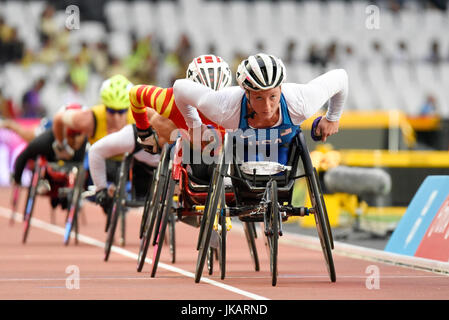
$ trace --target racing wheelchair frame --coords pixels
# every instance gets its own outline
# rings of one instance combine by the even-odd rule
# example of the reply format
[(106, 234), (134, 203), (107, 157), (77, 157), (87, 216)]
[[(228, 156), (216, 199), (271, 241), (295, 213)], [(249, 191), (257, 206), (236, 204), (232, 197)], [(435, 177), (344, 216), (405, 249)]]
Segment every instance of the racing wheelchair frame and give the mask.
[[(313, 167), (305, 139), (300, 129), (289, 147), (289, 160), (285, 169), (281, 173), (274, 175), (258, 175), (254, 169), (253, 174), (243, 172), (241, 167), (242, 163), (236, 153), (236, 137), (226, 134), (214, 173), (203, 218), (205, 222), (204, 231), (199, 234), (199, 249), (195, 274), (195, 282), (200, 282), (210, 243), (214, 220), (217, 215), (231, 217), (237, 216), (242, 222), (263, 222), (266, 239), (270, 254), (270, 266), (272, 285), (275, 286), (277, 282), (278, 239), (282, 234), (282, 222), (287, 220), (291, 216), (301, 216), (313, 214), (315, 219), (317, 229), (329, 276), (332, 282), (336, 282), (336, 274), (332, 255), (333, 239), (322, 192), (316, 169)], [(295, 207), (291, 205), (292, 200), (294, 181), (300, 178), (306, 178), (311, 204), (311, 208), (301, 207)], [(236, 200), (236, 206), (229, 206), (223, 202), (223, 182), (225, 177), (231, 177)], [(300, 168), (300, 159), (302, 163), (303, 174), (297, 175)], [(226, 155), (232, 151), (232, 158), (230, 162)], [(227, 173), (230, 166), (230, 174)]]

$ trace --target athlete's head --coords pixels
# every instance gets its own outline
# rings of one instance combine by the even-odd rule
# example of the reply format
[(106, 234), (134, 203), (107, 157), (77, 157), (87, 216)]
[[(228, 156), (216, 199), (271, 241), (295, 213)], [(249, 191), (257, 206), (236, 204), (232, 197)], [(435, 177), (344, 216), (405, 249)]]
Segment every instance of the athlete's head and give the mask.
[(237, 82), (243, 89), (248, 90), (255, 91), (272, 89), (280, 86), (286, 77), (286, 71), (283, 62), (278, 58), (272, 55), (268, 55), (260, 52), (259, 54), (253, 55), (242, 61), (238, 67), (236, 75)]
[(236, 76), (238, 84), (245, 90), (251, 111), (258, 115), (258, 118), (265, 120), (274, 119), (279, 109), (279, 105), (281, 97), (281, 84), (285, 81), (286, 77), (285, 67), (280, 59), (272, 55), (268, 55), (263, 53), (260, 53), (249, 57), (241, 62), (237, 71)]
[(192, 61), (189, 65), (186, 74), (186, 78), (198, 83), (200, 83), (212, 89), (217, 90), (227, 87), (231, 85), (232, 79), (231, 71), (227, 62), (222, 59), (221, 57), (210, 54), (206, 55), (202, 55), (195, 58)]
[(124, 113), (130, 106), (129, 91), (133, 85), (127, 78), (122, 75), (114, 75), (108, 79), (103, 82), (100, 91), (101, 98), (102, 102), (107, 108), (119, 111), (119, 113), (122, 109)]
[(129, 98), (129, 92), (133, 85), (127, 78), (121, 75), (115, 75), (104, 81), (101, 87), (101, 91), (100, 91), (102, 102), (106, 108), (106, 119), (108, 128), (114, 130), (118, 130), (125, 126), (127, 122), (128, 111), (131, 104)]

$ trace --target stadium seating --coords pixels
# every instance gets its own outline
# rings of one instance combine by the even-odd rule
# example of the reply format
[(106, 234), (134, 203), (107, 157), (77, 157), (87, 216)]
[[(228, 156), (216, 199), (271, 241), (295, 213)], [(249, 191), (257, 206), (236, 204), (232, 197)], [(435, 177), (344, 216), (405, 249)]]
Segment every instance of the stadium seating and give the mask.
[[(165, 50), (162, 54), (167, 54), (176, 50), (181, 35), (186, 33), (192, 44), (192, 55), (204, 54), (214, 44), (217, 53), (233, 64), (237, 52), (244, 56), (263, 50), (284, 58), (289, 40), (296, 42), (295, 61), (288, 65), (288, 80), (292, 82), (306, 82), (330, 68), (346, 68), (350, 78), (350, 90), (347, 108), (365, 110), (397, 108), (416, 116), (429, 93), (436, 97), (443, 117), (449, 117), (449, 39), (446, 33), (449, 28), (449, 12), (422, 8), (417, 1), (406, 1), (401, 9), (395, 13), (387, 7), (388, 1), (379, 1), (374, 4), (370, 1), (288, 1), (222, 1), (218, 0), (136, 1), (113, 0), (105, 2), (104, 11), (105, 23), (98, 21), (81, 21), (81, 29), (70, 31), (70, 49), (72, 53), (78, 52), (82, 43), (94, 44), (100, 41), (106, 41), (110, 55), (122, 60), (132, 53), (133, 41), (149, 35), (162, 43)], [(0, 2), (0, 14), (9, 25), (16, 27), (27, 49), (37, 53), (42, 47), (39, 38), (39, 19), (45, 8), (45, 1), (10, 1)], [(0, 79), (14, 79), (14, 81), (2, 81), (2, 87), (17, 103), (36, 77), (54, 75), (51, 67), (45, 68), (38, 64), (30, 68), (0, 66)], [(323, 55), (331, 41), (337, 44), (337, 60), (322, 67), (313, 66), (308, 63), (309, 48), (314, 43)], [(435, 69), (427, 60), (434, 40), (438, 40), (441, 62)], [(63, 28), (67, 13), (60, 9), (56, 16), (58, 26)], [(369, 27), (377, 7), (379, 15), (379, 29)], [(170, 86), (171, 77), (158, 75), (162, 86)], [(398, 45), (401, 40), (407, 45), (408, 55), (399, 52)], [(382, 54), (373, 51), (373, 41), (378, 41), (383, 50)], [(351, 57), (344, 52), (348, 45), (354, 52)], [(57, 79), (61, 82), (68, 71), (59, 74)]]

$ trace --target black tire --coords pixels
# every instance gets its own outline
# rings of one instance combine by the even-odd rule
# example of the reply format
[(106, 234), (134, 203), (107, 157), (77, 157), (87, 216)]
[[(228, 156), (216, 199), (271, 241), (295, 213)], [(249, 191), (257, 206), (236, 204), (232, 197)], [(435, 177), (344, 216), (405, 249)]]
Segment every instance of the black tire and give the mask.
[(336, 282), (336, 274), (332, 254), (333, 242), (327, 215), (324, 202), (315, 168), (313, 166), (304, 136), (301, 131), (298, 136), (301, 147), (302, 148), (301, 157), (303, 164), (307, 182), (310, 200), (312, 206), (321, 246), (326, 263), (326, 265), (331, 282)]
[(269, 200), (266, 221), (268, 225), (268, 229), (267, 240), (270, 251), (270, 269), (272, 277), (272, 286), (275, 286), (277, 282), (278, 266), (277, 268), (278, 254), (278, 249), (279, 227), (279, 218), (278, 195), (277, 183), (274, 179), (269, 186)]
[[(204, 212), (201, 218), (199, 232), (198, 236), (197, 245), (196, 247), (197, 251), (200, 250), (201, 242), (204, 230), (206, 223)], [(206, 198), (206, 204), (209, 203), (211, 194), (209, 191), (208, 194)], [(209, 184), (209, 189), (210, 191), (211, 184)]]
[(105, 244), (105, 252), (104, 261), (108, 261), (111, 249), (114, 242), (114, 238), (119, 218), (123, 215), (124, 207), (124, 203), (126, 199), (126, 187), (128, 175), (129, 163), (129, 159), (127, 155), (121, 163), (120, 167), (118, 183), (116, 190), (114, 195), (112, 208), (110, 213), (108, 213), (110, 216), (110, 223), (107, 230), (107, 238)]
[(218, 250), (220, 273), (220, 277), (222, 280), (225, 278), (226, 270), (226, 240), (227, 232), (226, 219), (226, 215), (224, 214), (225, 210), (225, 200), (224, 187), (223, 190), (222, 199), (221, 203), (222, 202), (219, 219), (219, 223), (221, 227), (221, 232), (219, 233), (219, 237), (220, 241)]
[(150, 207), (150, 203), (153, 195), (154, 194), (155, 182), (155, 175), (153, 175), (152, 181), (150, 185), (150, 187), (146, 195), (145, 199), (140, 228), (139, 234), (139, 238), (142, 239), (144, 233), (146, 221), (147, 220)]
[[(70, 241), (70, 236), (72, 231), (74, 227), (78, 222), (78, 215), (80, 208), (81, 199), (81, 195), (84, 189), (84, 185), (86, 177), (86, 171), (82, 163), (78, 167), (74, 186), (69, 207), (65, 225), (64, 243), (67, 247)], [(76, 239), (77, 237), (77, 228), (76, 231)]]
[[(201, 238), (200, 243), (195, 274), (195, 282), (198, 283), (201, 278), (206, 258), (209, 248), (212, 231), (215, 217), (217, 214), (218, 204), (220, 203), (220, 199), (224, 193), (224, 176), (226, 173), (228, 165), (225, 161), (224, 153), (222, 152), (219, 157), (218, 166), (215, 168), (213, 177), (209, 186), (210, 197), (208, 197), (205, 207), (203, 218), (205, 223), (203, 232), (200, 234)], [(225, 140), (225, 144), (224, 148), (226, 148), (226, 138)]]
[(162, 208), (161, 222), (159, 226), (156, 224), (155, 228), (159, 228), (158, 236), (156, 240), (155, 248), (154, 249), (152, 262), (153, 266), (152, 268), (151, 277), (155, 277), (162, 248), (164, 243), (165, 235), (170, 215), (172, 214), (173, 206), (173, 198), (176, 181), (170, 177), (171, 175), (171, 170), (169, 170), (168, 173), (169, 180), (164, 199), (164, 204)]
[(334, 249), (334, 242), (333, 238), (332, 231), (329, 220), (327, 210), (325, 203), (323, 194), (320, 181), (318, 177), (318, 172), (317, 174), (316, 168), (314, 168), (314, 172), (315, 178), (317, 182), (319, 190), (319, 192), (322, 204), (323, 204), (324, 214), (329, 235), (331, 246), (332, 249)]
[(328, 225), (326, 221), (325, 210), (324, 204), (322, 201), (322, 197), (319, 190), (319, 183), (316, 176), (314, 172), (311, 172), (307, 179), (308, 183), (310, 199), (314, 210), (314, 215), (321, 246), (324, 256), (329, 276), (332, 282), (336, 282), (336, 275), (335, 268), (332, 255), (332, 248), (330, 234), (328, 229)]
[(248, 245), (250, 252), (251, 257), (254, 264), (254, 268), (256, 272), (260, 270), (260, 266), (257, 249), (255, 240), (256, 236), (256, 232), (254, 222), (245, 222), (243, 223), (245, 235)]
[(171, 259), (171, 262), (174, 263), (176, 262), (176, 232), (175, 228), (176, 224), (176, 220), (175, 211), (172, 211), (169, 217), (169, 243)]
[(36, 198), (38, 182), (39, 182), (41, 175), (42, 168), (39, 163), (39, 157), (35, 162), (35, 166), (33, 172), (32, 179), (30, 185), (28, 189), (27, 199), (24, 212), (24, 231), (22, 241), (23, 245), (26, 243), (30, 228), (31, 224), (31, 219), (33, 211)]
[(165, 186), (169, 161), (169, 149), (168, 145), (165, 145), (161, 156), (161, 160), (155, 173), (154, 174), (153, 184), (154, 186), (154, 192), (148, 200), (149, 201), (148, 208), (149, 212), (146, 220), (142, 238), (141, 237), (141, 242), (137, 262), (137, 271), (141, 272), (143, 268), (147, 254), (151, 241), (151, 239), (155, 222), (161, 203), (160, 199), (161, 199)]
[(207, 264), (208, 274), (211, 275), (213, 274), (213, 269), (214, 261), (215, 249), (211, 247), (210, 246), (207, 255)]
[(11, 201), (11, 208), (10, 225), (14, 225), (15, 221), (16, 212), (17, 206), (19, 199), (20, 191), (20, 187), (17, 185), (15, 185), (12, 190)]

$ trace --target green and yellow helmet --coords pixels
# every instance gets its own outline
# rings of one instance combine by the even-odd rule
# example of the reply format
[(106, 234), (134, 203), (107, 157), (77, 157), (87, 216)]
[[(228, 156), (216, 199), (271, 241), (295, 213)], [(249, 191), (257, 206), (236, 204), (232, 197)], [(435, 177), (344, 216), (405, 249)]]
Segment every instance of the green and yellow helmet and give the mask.
[(111, 77), (103, 82), (100, 91), (101, 98), (102, 102), (106, 107), (118, 110), (126, 109), (130, 107), (129, 92), (133, 85), (127, 78), (122, 75), (118, 74)]

